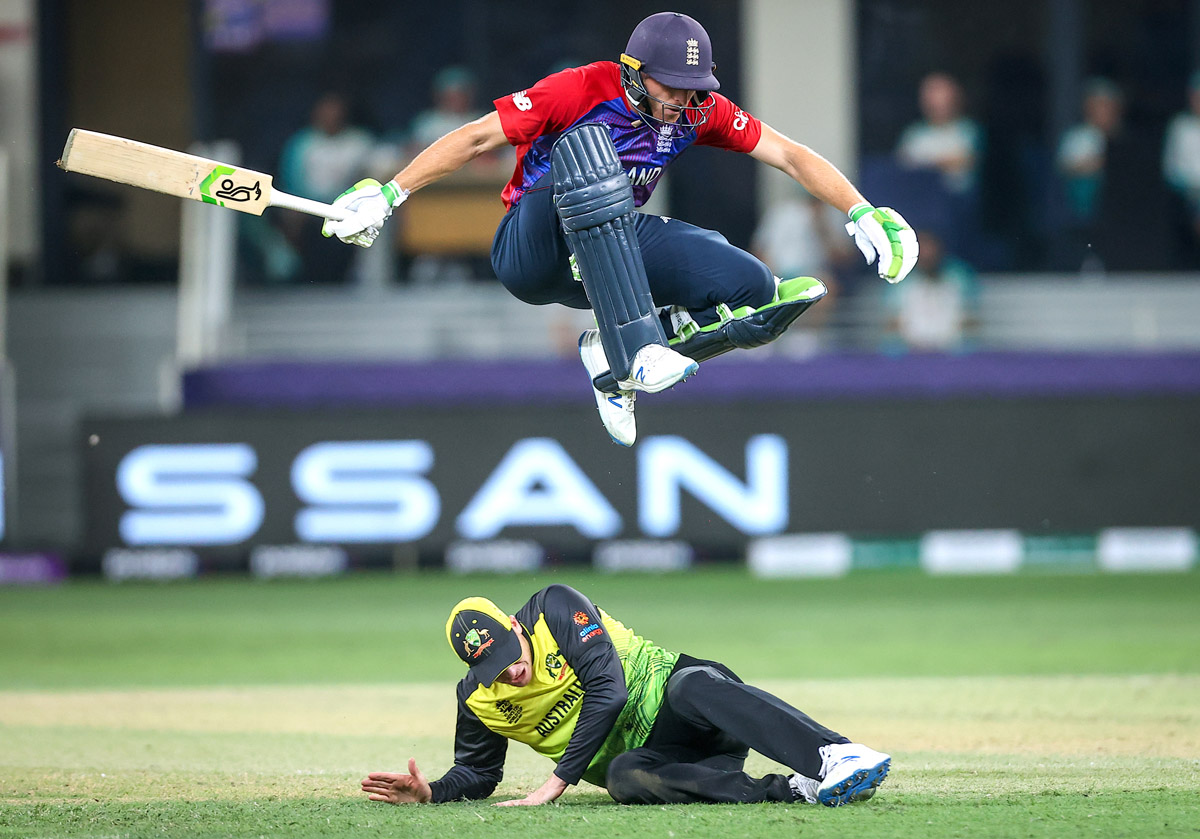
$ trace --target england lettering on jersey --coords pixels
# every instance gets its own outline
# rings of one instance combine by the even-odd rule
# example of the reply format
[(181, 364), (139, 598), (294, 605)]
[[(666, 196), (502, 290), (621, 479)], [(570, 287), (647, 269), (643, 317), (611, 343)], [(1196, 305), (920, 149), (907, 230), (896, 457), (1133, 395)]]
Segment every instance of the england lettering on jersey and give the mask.
[(761, 122), (720, 94), (713, 93), (715, 103), (706, 122), (694, 130), (685, 131), (671, 124), (655, 130), (627, 100), (620, 81), (620, 68), (615, 62), (599, 62), (549, 75), (530, 88), (496, 99), (495, 104), (507, 139), (517, 149), (517, 166), (501, 197), (509, 208), (530, 188), (550, 170), (550, 150), (560, 135), (576, 125), (593, 122), (605, 124), (633, 187), (635, 205), (640, 206), (648, 200), (666, 166), (692, 143), (743, 152), (753, 151), (761, 136)]

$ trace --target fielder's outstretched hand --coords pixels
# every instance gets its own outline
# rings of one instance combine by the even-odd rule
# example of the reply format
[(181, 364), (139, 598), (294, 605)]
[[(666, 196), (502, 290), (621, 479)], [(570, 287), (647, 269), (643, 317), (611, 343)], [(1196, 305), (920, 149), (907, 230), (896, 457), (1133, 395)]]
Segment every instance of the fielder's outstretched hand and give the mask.
[(509, 800), (497, 803), (493, 806), (536, 806), (552, 802), (562, 795), (568, 785), (553, 773), (548, 780), (538, 789), (522, 799)]
[(410, 759), (408, 763), (409, 774), (383, 772), (371, 773), (361, 782), (363, 792), (367, 793), (370, 801), (384, 801), (392, 804), (409, 803), (429, 803), (432, 798), (432, 790), (426, 778), (417, 766), (414, 759)]
[(379, 234), (383, 224), (390, 216), (393, 209), (403, 203), (410, 193), (398, 185), (394, 180), (382, 185), (374, 179), (363, 179), (340, 195), (333, 203), (334, 207), (348, 211), (349, 215), (341, 221), (326, 219), (321, 232), (326, 238), (336, 236), (343, 242), (366, 248), (371, 246)]
[(898, 212), (890, 208), (876, 208), (866, 203), (859, 203), (849, 210), (850, 223), (846, 225), (847, 233), (853, 237), (857, 246), (864, 256), (868, 264), (878, 261), (878, 275), (890, 283), (897, 283), (904, 279), (916, 264), (919, 251), (917, 239), (913, 230)]

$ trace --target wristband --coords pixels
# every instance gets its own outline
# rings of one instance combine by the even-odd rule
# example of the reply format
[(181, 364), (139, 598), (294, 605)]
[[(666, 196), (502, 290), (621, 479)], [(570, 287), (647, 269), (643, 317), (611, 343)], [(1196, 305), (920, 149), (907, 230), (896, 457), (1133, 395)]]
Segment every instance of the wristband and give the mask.
[(849, 210), (847, 214), (851, 221), (856, 222), (863, 216), (872, 212), (876, 209), (867, 202), (861, 202), (852, 206)]
[(410, 191), (401, 187), (394, 179), (381, 186), (382, 194), (392, 208), (397, 207), (406, 200), (410, 193)]

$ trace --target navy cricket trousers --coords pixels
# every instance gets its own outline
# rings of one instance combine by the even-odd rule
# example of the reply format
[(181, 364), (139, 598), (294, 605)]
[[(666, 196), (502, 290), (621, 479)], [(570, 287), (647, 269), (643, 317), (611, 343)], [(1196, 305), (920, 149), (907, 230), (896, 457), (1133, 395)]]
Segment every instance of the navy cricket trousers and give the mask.
[[(690, 310), (697, 322), (704, 326), (716, 320), (714, 307), (721, 302), (735, 309), (746, 305), (756, 308), (772, 301), (775, 289), (772, 271), (752, 254), (732, 245), (721, 234), (667, 217), (636, 213), (636, 232), (654, 304), (659, 307), (680, 305)], [(561, 231), (561, 224), (553, 203), (553, 183), (548, 175), (539, 180), (502, 219), (492, 242), (491, 261), (496, 275), (509, 292), (522, 301), (537, 305), (556, 303), (579, 309), (591, 308), (581, 283), (572, 279), (569, 263), (570, 251)]]
[(811, 778), (818, 778), (822, 761), (819, 749), (826, 744), (849, 742), (845, 737), (827, 728), (772, 694), (744, 683), (723, 664), (681, 655), (667, 686), (664, 701), (645, 745), (618, 755), (609, 765), (605, 786), (616, 801), (628, 804), (791, 802), (792, 796), (787, 777), (779, 773), (756, 778), (742, 771), (750, 748)]

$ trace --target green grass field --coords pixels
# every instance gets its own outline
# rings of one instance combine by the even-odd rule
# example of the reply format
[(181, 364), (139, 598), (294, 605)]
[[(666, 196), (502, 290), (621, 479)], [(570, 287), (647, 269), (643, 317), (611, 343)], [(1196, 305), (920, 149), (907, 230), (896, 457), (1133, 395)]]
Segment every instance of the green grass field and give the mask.
[[(862, 572), (837, 581), (757, 581), (732, 568), (666, 577), (605, 576), (579, 572), (501, 578), (371, 574), (326, 581), (257, 583), (234, 578), (165, 585), (74, 583), (55, 589), (0, 589), (0, 837), (520, 836), (524, 839), (632, 836), (861, 837), (1198, 836), (1200, 825), (1200, 574), (1137, 576), (1023, 574), (1009, 577), (929, 578), (914, 572)], [(451, 764), (455, 684), (462, 666), (444, 645), (443, 625), (448, 608), (463, 595), (484, 593), (514, 611), (534, 589), (555, 580), (575, 585), (628, 625), (666, 647), (722, 660), (747, 678), (784, 696), (820, 721), (894, 755), (893, 773), (871, 803), (837, 810), (795, 805), (620, 807), (594, 786), (581, 785), (550, 808), (509, 810), (478, 803), (404, 808), (368, 803), (357, 783), (371, 769), (402, 769), (411, 755), (435, 778)], [(552, 765), (516, 744), (496, 799), (519, 796), (543, 782)], [(771, 762), (752, 756), (751, 771), (774, 771)]]

